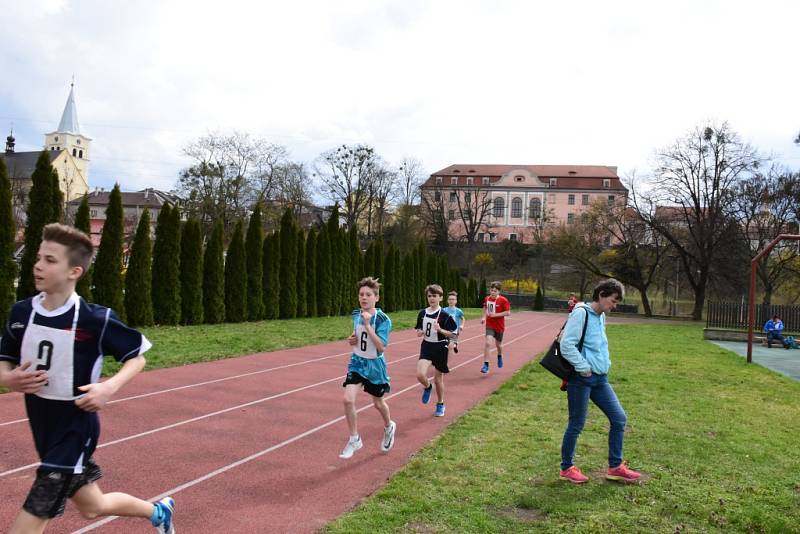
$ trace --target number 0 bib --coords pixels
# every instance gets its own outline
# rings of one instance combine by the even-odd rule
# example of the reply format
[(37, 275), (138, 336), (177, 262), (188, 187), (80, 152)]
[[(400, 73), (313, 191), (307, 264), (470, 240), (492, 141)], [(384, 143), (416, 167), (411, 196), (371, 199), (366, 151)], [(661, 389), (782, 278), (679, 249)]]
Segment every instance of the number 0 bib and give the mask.
[(74, 351), (75, 333), (79, 315), (80, 301), (74, 298), (74, 315), (71, 330), (65, 330), (57, 329), (34, 324), (35, 308), (31, 313), (21, 346), (21, 363), (32, 362), (29, 371), (38, 370), (46, 370), (48, 377), (48, 382), (36, 395), (43, 398), (55, 400), (73, 400), (79, 397), (74, 394)]

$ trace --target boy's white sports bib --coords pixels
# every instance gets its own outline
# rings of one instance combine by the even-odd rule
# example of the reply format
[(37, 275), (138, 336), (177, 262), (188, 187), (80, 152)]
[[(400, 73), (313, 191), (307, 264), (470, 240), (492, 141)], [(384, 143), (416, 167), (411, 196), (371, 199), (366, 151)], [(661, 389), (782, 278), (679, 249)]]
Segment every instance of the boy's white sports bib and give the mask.
[[(356, 355), (366, 359), (377, 359), (379, 354), (375, 345), (371, 339), (363, 323), (363, 319), (361, 319), (354, 332), (356, 337), (356, 344), (353, 351)], [(377, 313), (369, 320), (374, 329), (376, 322)]]
[(72, 301), (74, 308), (73, 322), (71, 330), (62, 330), (34, 324), (34, 318), (36, 314), (35, 306), (32, 310), (22, 342), (21, 349), (21, 364), (32, 362), (29, 371), (46, 370), (48, 377), (48, 382), (36, 395), (43, 398), (54, 400), (74, 400), (80, 396), (74, 396), (74, 350), (75, 336), (79, 315), (80, 301), (73, 296)]
[(487, 313), (489, 314), (493, 314), (495, 313), (496, 305), (496, 300), (488, 300), (487, 303)]
[(438, 320), (441, 313), (442, 308), (440, 307), (438, 312), (435, 317), (429, 317), (425, 312), (423, 319), (423, 339), (426, 341), (436, 343), (440, 341), (438, 337), (438, 332), (436, 331), (435, 324)]

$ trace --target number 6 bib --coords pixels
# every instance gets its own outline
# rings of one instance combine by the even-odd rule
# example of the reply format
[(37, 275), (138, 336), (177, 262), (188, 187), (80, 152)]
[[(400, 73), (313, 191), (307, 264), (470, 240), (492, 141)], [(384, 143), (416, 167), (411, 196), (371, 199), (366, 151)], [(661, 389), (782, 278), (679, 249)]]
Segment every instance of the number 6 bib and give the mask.
[(376, 347), (370, 337), (363, 323), (359, 323), (355, 329), (356, 343), (353, 352), (360, 357), (368, 359), (374, 359), (378, 358), (378, 352)]

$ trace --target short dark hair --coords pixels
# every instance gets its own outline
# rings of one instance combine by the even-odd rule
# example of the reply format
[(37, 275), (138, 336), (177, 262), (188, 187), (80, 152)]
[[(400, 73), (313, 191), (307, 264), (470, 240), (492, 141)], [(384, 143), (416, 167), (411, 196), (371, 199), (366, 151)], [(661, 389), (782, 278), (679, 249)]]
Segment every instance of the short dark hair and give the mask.
[(453, 296), (458, 297), (458, 293), (455, 291), (451, 291), (448, 293), (448, 297), (451, 296)]
[(490, 285), (490, 289), (493, 288), (497, 288), (495, 289), (501, 290), (501, 282), (499, 281), (492, 281)]
[(380, 284), (377, 278), (367, 277), (361, 279), (357, 284), (357, 289), (359, 290), (363, 287), (368, 287), (373, 290), (376, 295), (379, 295), (380, 291)]
[(771, 318), (775, 319), (779, 318), (779, 315), (776, 314)]
[(78, 266), (82, 268), (83, 272), (81, 276), (86, 273), (91, 263), (94, 252), (93, 245), (90, 238), (84, 233), (76, 228), (58, 223), (52, 223), (45, 226), (42, 233), (42, 240), (54, 242), (62, 245), (67, 248), (67, 256), (70, 267)]
[(444, 295), (444, 292), (441, 286), (437, 284), (429, 284), (425, 289), (425, 291), (426, 295), (430, 293), (436, 294), (442, 296)]
[(596, 302), (602, 297), (606, 297), (617, 294), (621, 300), (624, 298), (624, 287), (618, 280), (611, 278), (599, 282), (595, 287), (592, 294), (592, 300)]

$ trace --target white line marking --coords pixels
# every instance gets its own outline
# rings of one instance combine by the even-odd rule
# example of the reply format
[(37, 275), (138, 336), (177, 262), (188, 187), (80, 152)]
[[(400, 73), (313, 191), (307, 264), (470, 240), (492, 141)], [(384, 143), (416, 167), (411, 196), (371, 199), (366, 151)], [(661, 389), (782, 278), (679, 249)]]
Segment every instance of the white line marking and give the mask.
[[(256, 459), (269, 453), (284, 447), (341, 421), (345, 419), (344, 415), (340, 416), (285, 440), (268, 448), (264, 449), (230, 464), (221, 467), (202, 476), (175, 487), (161, 494), (149, 499), (150, 502), (155, 502), (165, 497), (174, 495), (182, 491)], [(110, 516), (72, 532), (72, 534), (82, 534), (96, 529), (118, 518), (118, 516)], [(421, 385), (418, 382), (386, 397), (389, 399), (409, 391)], [(525, 334), (507, 343), (509, 345), (542, 329), (552, 325), (548, 324)], [(453, 367), (454, 370), (483, 357), (483, 351), (476, 356)], [(357, 409), (357, 413), (373, 407), (371, 403)]]

